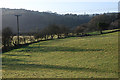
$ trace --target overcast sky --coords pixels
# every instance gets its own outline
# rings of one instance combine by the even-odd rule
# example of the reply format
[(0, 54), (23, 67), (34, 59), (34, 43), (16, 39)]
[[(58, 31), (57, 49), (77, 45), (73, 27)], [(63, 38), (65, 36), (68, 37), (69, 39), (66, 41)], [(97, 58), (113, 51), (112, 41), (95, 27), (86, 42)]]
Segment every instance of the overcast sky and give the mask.
[(68, 13), (79, 14), (88, 13), (86, 14), (97, 13), (112, 12), (117, 12), (118, 10), (118, 1), (120, 0), (0, 0), (0, 7), (7, 8), (13, 8), (11, 9), (15, 8), (19, 9), (21, 8), (30, 10), (41, 11), (39, 12), (45, 11), (49, 11), (56, 12), (60, 14), (64, 14)]

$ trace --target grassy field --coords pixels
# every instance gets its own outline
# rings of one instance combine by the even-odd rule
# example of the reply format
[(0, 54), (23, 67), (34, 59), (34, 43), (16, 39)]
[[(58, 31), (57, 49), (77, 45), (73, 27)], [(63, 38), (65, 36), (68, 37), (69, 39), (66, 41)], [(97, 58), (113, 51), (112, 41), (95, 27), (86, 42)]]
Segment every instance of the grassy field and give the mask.
[(43, 41), (38, 43), (32, 44), (28, 46), (10, 51), (5, 53), (4, 52), (2, 57), (3, 61), (3, 67), (2, 74), (3, 78), (92, 78), (90, 77), (97, 78), (117, 78), (118, 76), (118, 32), (114, 32), (116, 33), (112, 33), (101, 35), (96, 36), (80, 37), (74, 37), (63, 39), (58, 39), (46, 41)]

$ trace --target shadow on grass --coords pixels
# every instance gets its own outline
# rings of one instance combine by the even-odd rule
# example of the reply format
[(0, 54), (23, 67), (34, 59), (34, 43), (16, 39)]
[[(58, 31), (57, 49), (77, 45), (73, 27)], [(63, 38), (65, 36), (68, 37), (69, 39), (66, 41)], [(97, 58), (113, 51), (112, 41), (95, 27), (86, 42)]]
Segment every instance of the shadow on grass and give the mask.
[(112, 72), (114, 71), (102, 70), (93, 68), (79, 67), (73, 67), (67, 66), (55, 65), (41, 64), (18, 64), (20, 63), (12, 64), (5, 64), (3, 63), (4, 66), (3, 69), (10, 70), (29, 70), (42, 69), (53, 69), (54, 71), (54, 69), (58, 70), (62, 70), (73, 71), (79, 71), (92, 72)]
[(4, 55), (13, 56), (29, 56), (31, 55), (27, 55), (15, 54), (6, 54)]
[(74, 52), (87, 51), (103, 51), (103, 49), (83, 49), (71, 47), (59, 47), (55, 46), (57, 47), (49, 46), (39, 46), (35, 47), (27, 47), (20, 50), (16, 50), (15, 52), (48, 52), (61, 51), (70, 51)]
[(22, 61), (24, 60), (10, 58), (2, 58), (2, 65), (5, 64), (11, 64)]
[(92, 72), (106, 72), (104, 73), (109, 72), (114, 72), (117, 73), (115, 71), (98, 69), (94, 68), (90, 67), (92, 68), (82, 67), (74, 67), (63, 65), (57, 65), (43, 64), (35, 64), (31, 63), (33, 64), (25, 63), (26, 62), (30, 62), (28, 61), (18, 59), (10, 58), (2, 58), (2, 68), (6, 70), (17, 70), (21, 71), (22, 70), (23, 71), (28, 70), (26, 71), (33, 70), (40, 69), (38, 70), (44, 69), (59, 70), (73, 71), (77, 71)]

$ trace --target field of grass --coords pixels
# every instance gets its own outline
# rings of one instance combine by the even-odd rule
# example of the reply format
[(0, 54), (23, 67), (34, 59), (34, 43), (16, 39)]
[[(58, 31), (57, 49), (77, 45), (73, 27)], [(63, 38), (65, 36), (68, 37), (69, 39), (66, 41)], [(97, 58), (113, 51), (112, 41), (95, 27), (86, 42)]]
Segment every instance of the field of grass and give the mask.
[(38, 43), (32, 44), (28, 46), (10, 51), (5, 53), (3, 53), (2, 58), (3, 63), (2, 69), (3, 67), (2, 74), (3, 78), (92, 78), (90, 77), (97, 78), (117, 78), (118, 76), (118, 32), (114, 32), (116, 33), (112, 33), (95, 36), (81, 37), (74, 37), (63, 39), (54, 39), (56, 40), (43, 41)]

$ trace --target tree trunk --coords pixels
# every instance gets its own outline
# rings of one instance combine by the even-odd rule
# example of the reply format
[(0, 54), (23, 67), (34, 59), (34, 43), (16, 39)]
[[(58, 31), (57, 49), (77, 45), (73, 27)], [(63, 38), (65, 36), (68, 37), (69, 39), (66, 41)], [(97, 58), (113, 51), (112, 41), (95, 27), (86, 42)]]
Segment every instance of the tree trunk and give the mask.
[(102, 30), (100, 30), (100, 34), (103, 34)]
[(58, 33), (58, 35), (58, 40), (60, 37)]
[(53, 39), (53, 35), (51, 35), (51, 39)]

